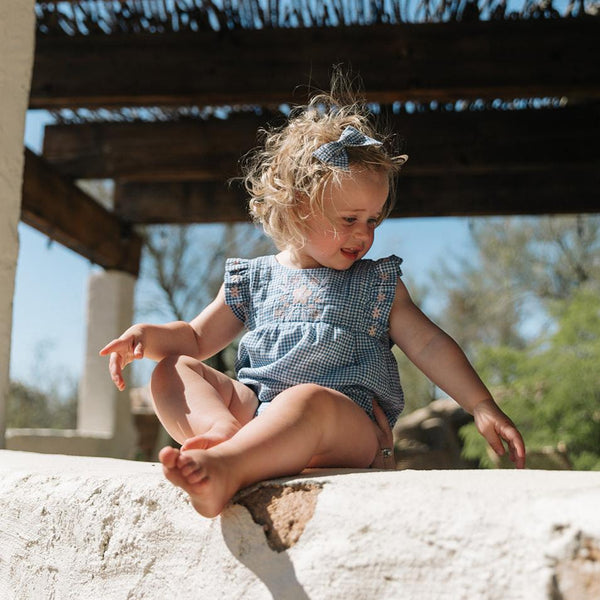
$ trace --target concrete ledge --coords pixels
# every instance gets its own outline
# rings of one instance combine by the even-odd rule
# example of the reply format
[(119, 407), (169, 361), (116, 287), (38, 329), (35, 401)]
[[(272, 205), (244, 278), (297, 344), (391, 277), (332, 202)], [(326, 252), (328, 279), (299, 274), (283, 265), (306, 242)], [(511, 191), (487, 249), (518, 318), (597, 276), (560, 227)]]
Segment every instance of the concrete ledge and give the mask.
[(210, 521), (195, 514), (185, 495), (163, 479), (159, 464), (0, 451), (0, 598), (111, 599), (165, 598), (324, 599), (528, 599), (583, 599), (600, 598), (600, 473), (529, 471), (477, 471), (313, 472), (309, 476), (266, 482), (242, 492), (220, 517)]
[(12, 429), (6, 429), (6, 449), (17, 451), (85, 456), (95, 457), (100, 456), (119, 457), (117, 453), (120, 449), (110, 434), (90, 433), (83, 432), (76, 430), (39, 429)]

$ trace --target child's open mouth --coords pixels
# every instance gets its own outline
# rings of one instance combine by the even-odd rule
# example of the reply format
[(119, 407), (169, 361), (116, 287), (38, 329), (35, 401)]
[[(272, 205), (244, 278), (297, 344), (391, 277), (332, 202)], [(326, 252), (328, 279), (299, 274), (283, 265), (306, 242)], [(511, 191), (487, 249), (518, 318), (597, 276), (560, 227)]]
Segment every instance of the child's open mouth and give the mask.
[(341, 253), (346, 257), (350, 259), (355, 260), (357, 259), (360, 253), (360, 250), (356, 249), (341, 249)]

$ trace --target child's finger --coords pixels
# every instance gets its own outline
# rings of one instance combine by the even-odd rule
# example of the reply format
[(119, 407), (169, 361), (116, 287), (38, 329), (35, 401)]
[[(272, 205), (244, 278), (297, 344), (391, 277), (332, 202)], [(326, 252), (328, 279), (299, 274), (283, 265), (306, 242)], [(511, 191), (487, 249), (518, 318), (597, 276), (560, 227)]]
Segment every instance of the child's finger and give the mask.
[(143, 346), (141, 342), (137, 343), (137, 344), (134, 349), (134, 357), (137, 359), (142, 359), (144, 355), (144, 351)]
[(375, 420), (378, 427), (377, 436), (380, 447), (370, 468), (393, 470), (396, 468), (393, 450), (393, 433), (385, 414), (374, 398), (372, 404)]
[(484, 436), (494, 451), (499, 456), (503, 456), (506, 451), (500, 437), (496, 431), (490, 428), (489, 432), (484, 433)]
[(110, 342), (103, 348), (99, 352), (100, 356), (105, 356), (110, 354), (113, 352), (118, 351), (119, 347), (123, 345), (123, 340), (119, 339), (115, 339)]
[(509, 431), (505, 431), (501, 433), (502, 437), (505, 439), (509, 447), (510, 457), (515, 466), (520, 469), (525, 467), (526, 455), (525, 445), (523, 439), (516, 429), (512, 429)]
[(113, 352), (110, 356), (109, 365), (109, 371), (111, 375), (111, 378), (118, 389), (122, 391), (125, 387), (125, 383), (122, 374), (122, 368), (121, 359), (118, 354)]
[(386, 416), (384, 412), (376, 401), (377, 400), (373, 400), (372, 403), (373, 409), (373, 413), (377, 424), (379, 428), (384, 435), (384, 439), (380, 440), (385, 447), (391, 447), (393, 444), (393, 434), (390, 426)]
[(113, 347), (116, 340), (113, 340), (103, 347), (99, 352), (99, 356), (104, 356), (111, 353)]

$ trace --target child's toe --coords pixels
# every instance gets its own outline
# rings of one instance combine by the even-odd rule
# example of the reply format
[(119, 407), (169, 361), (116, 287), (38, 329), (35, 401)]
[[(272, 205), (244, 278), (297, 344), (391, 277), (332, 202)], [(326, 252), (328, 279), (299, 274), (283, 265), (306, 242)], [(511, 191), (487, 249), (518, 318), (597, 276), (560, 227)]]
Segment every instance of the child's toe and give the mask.
[(176, 469), (171, 469), (163, 466), (163, 473), (166, 478), (174, 485), (180, 487), (184, 487), (186, 480), (182, 476), (180, 472)]
[(192, 457), (184, 453), (180, 452), (176, 462), (176, 466), (181, 470), (191, 465), (192, 465), (196, 464)]
[(187, 480), (194, 473), (199, 470), (199, 466), (194, 463), (189, 463), (191, 464), (187, 464), (183, 467), (180, 467), (180, 472)]
[(162, 464), (168, 469), (173, 469), (176, 467), (179, 455), (180, 454), (178, 450), (169, 446), (162, 449), (159, 453), (159, 459)]
[(192, 485), (197, 484), (205, 480), (206, 479), (206, 475), (203, 470), (199, 470), (192, 473), (188, 476), (186, 478), (187, 482)]

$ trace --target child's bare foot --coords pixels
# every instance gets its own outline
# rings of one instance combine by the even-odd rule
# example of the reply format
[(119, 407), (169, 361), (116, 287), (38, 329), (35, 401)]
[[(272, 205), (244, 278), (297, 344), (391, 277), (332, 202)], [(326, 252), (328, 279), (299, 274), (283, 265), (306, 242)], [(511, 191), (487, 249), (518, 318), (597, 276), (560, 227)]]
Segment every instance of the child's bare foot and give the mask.
[(236, 434), (241, 427), (240, 424), (228, 422), (218, 422), (205, 432), (199, 435), (186, 439), (181, 448), (182, 452), (194, 449), (206, 450), (228, 440)]
[(206, 517), (212, 518), (221, 513), (223, 509), (237, 490), (228, 477), (228, 471), (222, 459), (203, 450), (180, 451), (170, 447), (164, 447), (159, 454), (159, 458), (163, 465), (164, 474), (171, 483), (185, 490), (189, 495), (193, 506), (197, 512)]

